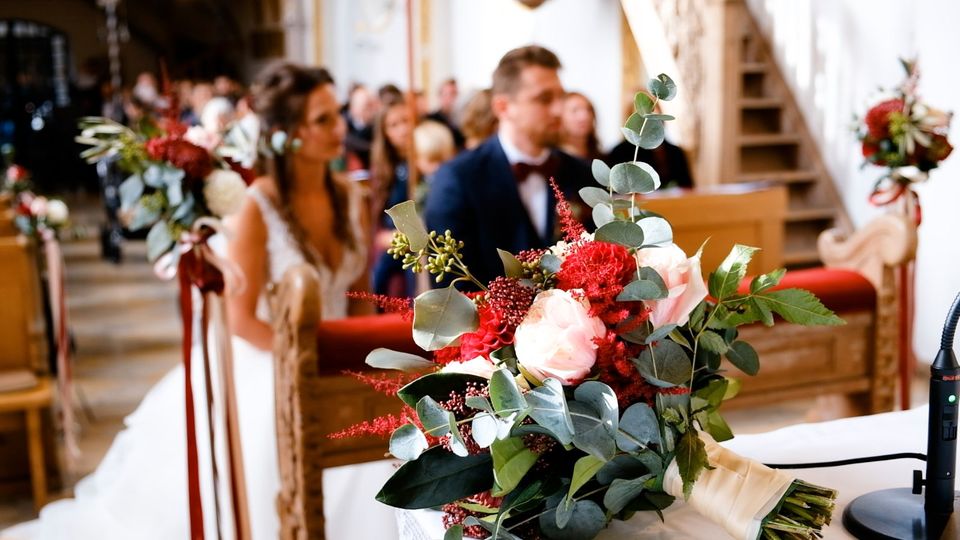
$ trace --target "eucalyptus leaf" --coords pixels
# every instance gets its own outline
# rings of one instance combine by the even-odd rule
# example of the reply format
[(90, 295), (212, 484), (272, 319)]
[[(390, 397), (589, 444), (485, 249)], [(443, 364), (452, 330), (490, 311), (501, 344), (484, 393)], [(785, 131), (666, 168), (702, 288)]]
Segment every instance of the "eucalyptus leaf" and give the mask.
[(611, 181), (611, 186), (617, 193), (624, 194), (642, 194), (651, 193), (660, 187), (660, 180), (659, 175), (653, 167), (646, 163), (638, 161), (619, 163), (612, 168), (610, 177)]
[(476, 526), (481, 528), (492, 534), (489, 538), (499, 540), (523, 540), (523, 539), (499, 527), (499, 522), (493, 523), (483, 520), (478, 519), (473, 516), (468, 516), (464, 521), (464, 525), (468, 527), (472, 526)]
[(725, 353), (726, 358), (736, 367), (745, 373), (752, 376), (757, 374), (760, 368), (758, 355), (749, 343), (742, 341), (734, 341)]
[(574, 434), (573, 443), (576, 448), (605, 461), (611, 459), (616, 453), (615, 435), (612, 431), (612, 425), (602, 419), (601, 413), (597, 412), (591, 405), (577, 401), (570, 401), (568, 405), (574, 425)]
[(677, 94), (677, 87), (675, 83), (670, 77), (665, 74), (661, 73), (656, 78), (652, 79), (648, 82), (648, 89), (651, 94), (664, 101), (669, 101), (675, 98)]
[(594, 159), (591, 164), (591, 170), (594, 177), (598, 183), (604, 186), (609, 186), (610, 167), (600, 159)]
[(638, 274), (640, 275), (639, 279), (629, 283), (617, 297), (616, 301), (636, 301), (662, 299), (668, 297), (668, 292), (665, 284), (660, 276), (656, 271), (649, 267), (640, 267)]
[(638, 133), (638, 141), (636, 144), (642, 148), (650, 150), (657, 148), (665, 141), (665, 129), (663, 121), (659, 120), (645, 119), (641, 129)]
[(478, 413), (473, 418), (471, 422), (471, 432), (474, 440), (480, 448), (487, 448), (497, 439), (500, 432), (501, 421), (495, 415), (488, 413)]
[(413, 251), (419, 251), (425, 248), (429, 243), (429, 234), (416, 210), (415, 202), (407, 200), (390, 208), (385, 211), (393, 220), (395, 228), (406, 236)]
[[(571, 479), (571, 483), (568, 489), (566, 500), (571, 501), (581, 487), (594, 478), (599, 469), (603, 467), (604, 461), (592, 455), (588, 455), (582, 457), (575, 463)], [(565, 525), (557, 523), (561, 528)]]
[(183, 198), (182, 183), (178, 181), (167, 183), (166, 191), (166, 195), (168, 202), (171, 207), (175, 207), (179, 205), (183, 202)]
[(612, 204), (612, 198), (607, 190), (591, 186), (580, 188), (579, 193), (580, 198), (590, 207), (594, 207), (599, 204)]
[(542, 385), (529, 392), (524, 396), (530, 408), (529, 415), (538, 425), (548, 430), (551, 435), (564, 446), (568, 445), (573, 441), (574, 431), (574, 425), (569, 412), (562, 385), (555, 379), (549, 378), (544, 380)]
[(132, 175), (121, 183), (118, 189), (121, 203), (122, 210), (128, 210), (134, 206), (143, 194), (145, 187), (144, 183), (139, 175)]
[(655, 120), (668, 121), (675, 120), (675, 116), (664, 114), (655, 114), (647, 114), (643, 115), (645, 119), (651, 120)]
[(504, 496), (515, 488), (530, 469), (536, 462), (539, 456), (524, 445), (522, 439), (514, 436), (506, 439), (494, 441), (489, 449), (493, 460), (494, 476), (497, 488), (492, 494), (496, 496)]
[(540, 267), (544, 270), (550, 273), (555, 273), (559, 271), (561, 264), (560, 259), (556, 256), (550, 253), (546, 253), (541, 257), (540, 262)]
[(662, 246), (673, 242), (673, 232), (670, 223), (665, 219), (661, 217), (649, 217), (638, 220), (637, 224), (641, 227), (644, 232), (644, 238), (645, 246)]
[(128, 226), (129, 230), (139, 230), (152, 225), (157, 222), (161, 214), (159, 209), (155, 209), (149, 208), (143, 204), (142, 199), (134, 204), (131, 220)]
[(651, 478), (651, 475), (645, 475), (640, 477), (632, 479), (614, 479), (609, 488), (604, 495), (603, 502), (608, 511), (614, 513), (618, 513), (631, 501), (638, 496), (645, 490), (647, 481)]
[(634, 107), (636, 112), (641, 115), (652, 114), (655, 108), (654, 101), (651, 96), (643, 92), (639, 92), (635, 94), (634, 101)]
[(539, 519), (541, 531), (552, 540), (591, 540), (607, 525), (607, 518), (602, 508), (596, 503), (590, 500), (581, 500), (576, 502), (566, 527), (560, 529), (556, 523), (555, 515), (549, 511), (541, 514)]
[(381, 369), (390, 369), (408, 372), (414, 372), (436, 367), (435, 363), (420, 356), (404, 352), (391, 350), (386, 348), (376, 348), (367, 355), (365, 362), (368, 366)]
[(165, 174), (165, 167), (160, 165), (151, 165), (143, 173), (142, 178), (145, 184), (150, 187), (157, 189), (164, 189), (166, 186), (167, 179), (170, 175)]
[(435, 351), (456, 343), (462, 334), (476, 331), (479, 321), (476, 304), (452, 285), (445, 288), (427, 291), (418, 296), (414, 301), (413, 337), (418, 346), (428, 351)]
[(617, 244), (630, 248), (638, 247), (642, 245), (644, 240), (643, 231), (639, 226), (634, 223), (627, 221), (612, 221), (598, 228), (594, 236), (595, 240)]
[(678, 327), (678, 325), (674, 323), (670, 323), (660, 327), (651, 332), (643, 343), (649, 345), (664, 339)]
[(636, 403), (627, 408), (620, 420), (619, 431), (616, 438), (617, 445), (623, 452), (635, 452), (644, 446), (661, 445), (660, 424), (655, 412), (646, 403)]
[(511, 373), (507, 370), (501, 368), (493, 373), (489, 382), (489, 389), (491, 402), (497, 414), (501, 416), (505, 416), (514, 413), (525, 414), (528, 409), (528, 403), (520, 391), (516, 381)]
[(692, 372), (690, 359), (680, 345), (668, 340), (660, 340), (647, 347), (635, 362), (639, 371), (648, 382), (656, 386), (665, 387), (672, 387), (685, 384), (689, 381)]
[(710, 274), (708, 281), (709, 294), (720, 302), (737, 293), (741, 280), (745, 277), (748, 264), (759, 248), (736, 244), (728, 255), (716, 270)]
[(521, 264), (512, 253), (501, 249), (497, 249), (498, 254), (503, 264), (505, 276), (511, 278), (519, 278), (523, 276), (523, 268)]
[(486, 412), (493, 413), (494, 411), (492, 406), (487, 398), (482, 396), (475, 395), (471, 395), (466, 397), (465, 404), (469, 407)]
[(416, 411), (421, 423), (427, 434), (439, 438), (451, 432), (451, 430), (456, 430), (456, 419), (452, 412), (446, 410), (440, 406), (438, 402), (429, 396), (424, 396), (417, 404)]
[(404, 424), (395, 430), (390, 437), (389, 446), (389, 450), (390, 454), (399, 459), (408, 461), (416, 459), (429, 447), (428, 441), (419, 428), (412, 424)]
[(594, 206), (592, 210), (592, 218), (597, 228), (603, 227), (605, 225), (612, 222), (616, 219), (612, 207), (605, 203), (601, 203)]
[(443, 540), (462, 540), (463, 538), (464, 529), (463, 525), (456, 524), (447, 529), (444, 535)]
[(151, 228), (146, 237), (147, 253), (148, 260), (154, 261), (170, 249), (174, 242), (167, 223), (163, 221), (157, 221)]
[(421, 454), (416, 460), (408, 462), (401, 466), (385, 484), (376, 497), (379, 502), (398, 508), (415, 509), (436, 507), (490, 489), (493, 484), (492, 457), (488, 454), (480, 454), (461, 457), (452, 454), (441, 446), (436, 446)]
[(187, 192), (183, 198), (182, 202), (177, 205), (171, 216), (171, 221), (179, 221), (187, 223), (195, 221), (189, 217), (195, 206), (195, 200), (192, 193)]
[(619, 407), (616, 393), (605, 383), (598, 381), (590, 381), (588, 380), (577, 386), (574, 391), (574, 397), (577, 402), (586, 404), (592, 407), (599, 415), (608, 431), (612, 434), (616, 433), (619, 421)]
[[(647, 456), (653, 452), (643, 452), (637, 455), (620, 454), (604, 464), (602, 468), (596, 473), (596, 478), (599, 483), (603, 485), (609, 485), (614, 479), (621, 478), (634, 478), (649, 473), (653, 473), (658, 474), (662, 468), (662, 464), (653, 470), (640, 456)], [(657, 456), (656, 461), (660, 461)]]

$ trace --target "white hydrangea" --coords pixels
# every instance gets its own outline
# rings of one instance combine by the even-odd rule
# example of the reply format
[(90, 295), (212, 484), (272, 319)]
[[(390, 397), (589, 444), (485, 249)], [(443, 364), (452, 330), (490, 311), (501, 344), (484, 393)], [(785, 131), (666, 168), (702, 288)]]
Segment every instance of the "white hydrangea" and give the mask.
[(203, 193), (207, 206), (215, 216), (222, 217), (238, 212), (246, 190), (246, 185), (240, 175), (232, 170), (216, 169), (205, 178)]
[[(570, 248), (573, 244), (561, 240), (549, 248), (549, 252), (556, 257), (562, 262), (566, 259)], [(591, 233), (583, 232), (581, 235), (581, 241), (590, 242), (594, 240), (594, 235)]]
[(47, 202), (46, 207), (46, 220), (50, 225), (59, 226), (65, 224), (69, 217), (69, 210), (67, 206), (63, 201), (56, 199), (52, 199)]

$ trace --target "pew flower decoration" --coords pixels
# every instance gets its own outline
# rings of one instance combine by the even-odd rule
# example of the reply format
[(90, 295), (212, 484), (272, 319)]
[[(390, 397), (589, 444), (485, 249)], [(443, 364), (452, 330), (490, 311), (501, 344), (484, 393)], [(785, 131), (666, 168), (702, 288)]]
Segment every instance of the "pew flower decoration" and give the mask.
[[(80, 120), (81, 135), (75, 140), (89, 146), (80, 156), (92, 163), (105, 159), (116, 159), (119, 167), (131, 175), (120, 185), (121, 212), (126, 216), (126, 226), (132, 230), (150, 227), (147, 237), (148, 257), (152, 262), (167, 254), (167, 267), (175, 266), (181, 250), (173, 249), (176, 244), (187, 244), (197, 222), (214, 226), (217, 220), (238, 210), (247, 185), (253, 178), (253, 173), (226, 157), (227, 149), (220, 144), (222, 138), (204, 132), (198, 127), (190, 128), (170, 118), (161, 119), (155, 128), (139, 133), (107, 118), (89, 117)], [(205, 226), (200, 230), (201, 236), (212, 234), (213, 228)]]
[[(592, 539), (613, 519), (627, 519), (638, 511), (659, 513), (681, 497), (739, 539), (804, 539), (817, 537), (830, 518), (836, 494), (734, 454), (717, 443), (734, 437), (720, 413), (721, 404), (736, 394), (740, 383), (725, 375), (731, 367), (753, 376), (761, 368), (756, 350), (738, 337), (737, 326), (757, 322), (772, 326), (775, 314), (796, 325), (835, 325), (844, 323), (806, 290), (776, 288), (785, 270), (764, 274), (741, 286), (755, 248), (737, 245), (704, 284), (699, 253), (688, 255), (673, 243), (671, 226), (664, 218), (640, 208), (636, 196), (659, 188), (659, 174), (645, 162), (627, 162), (610, 168), (596, 160), (591, 169), (600, 186), (584, 188), (579, 194), (593, 209), (596, 233), (587, 234), (554, 184), (565, 239), (547, 251), (500, 252), (506, 274), (485, 285), (472, 276), (460, 257), (463, 245), (449, 233), (426, 232), (410, 200), (388, 210), (398, 229), (389, 252), (414, 271), (452, 280), (450, 286), (422, 293), (413, 302), (413, 338), (432, 358), (382, 349), (372, 350), (366, 362), (373, 367), (401, 370), (400, 381), (414, 379), (395, 392), (407, 407), (399, 417), (377, 419), (369, 425), (381, 429), (390, 424), (390, 454), (406, 461), (378, 493), (377, 500), (400, 509), (442, 508), (447, 537), (579, 539)], [(662, 74), (635, 98), (635, 110), (622, 131), (635, 146), (654, 148), (663, 142), (663, 124), (673, 117), (655, 113), (657, 101), (674, 98), (677, 86)], [(457, 285), (479, 290), (464, 294)]]
[(69, 220), (69, 208), (61, 199), (49, 199), (43, 196), (38, 196), (30, 191), (24, 191), (16, 196), (14, 223), (22, 234), (38, 238), (44, 234), (57, 235), (63, 227), (67, 225)]
[(862, 144), (862, 152), (866, 163), (886, 168), (885, 172), (877, 181), (870, 199), (873, 204), (884, 205), (891, 203), (908, 191), (912, 191), (912, 185), (926, 180), (930, 172), (952, 153), (953, 148), (947, 137), (953, 112), (945, 112), (930, 106), (921, 100), (917, 90), (919, 79), (919, 73), (916, 61), (900, 60), (907, 77), (892, 94), (869, 109), (857, 128), (857, 135)]

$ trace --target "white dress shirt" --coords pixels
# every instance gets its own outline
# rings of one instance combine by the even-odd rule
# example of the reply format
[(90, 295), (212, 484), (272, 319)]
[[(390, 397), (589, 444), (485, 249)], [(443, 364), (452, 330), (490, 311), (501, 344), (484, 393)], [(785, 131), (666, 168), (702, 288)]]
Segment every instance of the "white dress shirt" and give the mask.
[[(526, 209), (531, 221), (541, 238), (547, 238), (548, 200), (548, 185), (547, 180), (541, 173), (533, 172), (522, 182), (517, 183), (520, 197)], [(525, 154), (518, 148), (501, 132), (498, 136), (499, 141), (508, 161), (511, 166), (517, 163), (527, 163), (533, 165), (541, 165), (549, 159), (550, 149), (544, 149), (541, 155), (535, 157)]]

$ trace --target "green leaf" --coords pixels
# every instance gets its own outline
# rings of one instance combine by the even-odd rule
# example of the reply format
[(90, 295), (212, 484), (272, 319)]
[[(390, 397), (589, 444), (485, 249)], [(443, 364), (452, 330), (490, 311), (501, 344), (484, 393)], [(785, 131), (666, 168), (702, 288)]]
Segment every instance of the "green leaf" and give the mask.
[(524, 446), (521, 437), (511, 437), (506, 439), (494, 441), (490, 448), (490, 454), (493, 460), (494, 477), (496, 484), (496, 488), (492, 495), (497, 496), (503, 496), (516, 488), (520, 481), (535, 463), (539, 456)]
[(691, 375), (691, 361), (681, 346), (669, 340), (660, 340), (647, 347), (635, 361), (639, 371), (650, 384), (662, 387), (672, 387), (686, 384), (689, 380)]
[(410, 248), (414, 251), (419, 251), (425, 248), (429, 243), (429, 235), (421, 219), (417, 213), (415, 202), (409, 200), (398, 204), (385, 211), (392, 218), (395, 228), (406, 236), (409, 242)]
[(574, 506), (566, 527), (558, 528), (553, 512), (546, 512), (540, 515), (539, 521), (541, 530), (546, 537), (552, 540), (591, 540), (607, 525), (607, 518), (602, 508), (595, 502), (588, 500), (578, 500)]
[(689, 323), (690, 330), (695, 333), (700, 331), (702, 328), (702, 324), (704, 320), (705, 312), (707, 304), (706, 302), (700, 302), (690, 314)]
[(650, 300), (666, 298), (668, 294), (667, 288), (660, 275), (652, 267), (641, 267), (638, 272), (639, 276), (638, 280), (629, 283), (617, 297), (616, 301), (631, 301)]
[(636, 92), (634, 99), (634, 106), (635, 110), (639, 115), (652, 114), (654, 110), (654, 101), (651, 96), (643, 92)]
[(195, 204), (195, 200), (191, 192), (187, 192), (182, 201), (179, 205), (177, 205), (171, 217), (171, 221), (182, 221), (186, 223), (190, 223), (197, 218), (184, 219), (194, 210)]
[(681, 435), (676, 447), (675, 457), (683, 484), (683, 490), (685, 499), (689, 498), (694, 484), (703, 470), (709, 467), (708, 457), (705, 450), (705, 446), (695, 429), (689, 429)]
[(634, 479), (623, 479), (619, 478), (613, 480), (603, 499), (604, 506), (612, 513), (618, 513), (631, 501), (643, 492), (651, 475), (648, 474)]
[(504, 267), (505, 276), (511, 278), (521, 278), (523, 275), (523, 268), (521, 264), (512, 253), (498, 248), (497, 251)]
[(483, 412), (475, 415), (471, 422), (471, 429), (472, 437), (480, 448), (488, 448), (496, 439), (503, 439), (509, 436), (510, 430), (513, 424), (511, 421), (502, 420), (494, 414)]
[(710, 331), (704, 331), (700, 336), (698, 341), (700, 346), (702, 346), (711, 352), (718, 354), (724, 354), (728, 349), (728, 345), (720, 335)]
[(490, 539), (505, 540), (524, 540), (504, 529), (500, 528), (500, 524), (499, 520), (495, 523), (484, 520), (480, 520), (473, 516), (469, 516), (464, 520), (463, 524), (468, 527), (474, 526), (479, 527), (491, 533)]
[(646, 337), (643, 343), (649, 345), (664, 339), (678, 327), (678, 325), (674, 323), (670, 323), (656, 329)]
[(520, 391), (512, 374), (506, 369), (501, 368), (494, 372), (489, 382), (490, 399), (495, 411), (501, 416), (509, 416), (512, 414), (522, 415), (526, 413), (528, 408), (528, 403)]
[(644, 118), (651, 120), (655, 120), (668, 121), (675, 120), (675, 116), (664, 114), (644, 114)]
[(385, 484), (376, 497), (378, 501), (397, 508), (412, 509), (428, 508), (443, 505), (490, 489), (493, 485), (492, 458), (489, 454), (470, 455), (466, 457), (458, 457), (441, 446), (436, 446), (421, 454), (416, 460), (408, 462), (401, 466)]
[(834, 312), (824, 306), (816, 296), (804, 289), (793, 288), (767, 292), (761, 295), (755, 296), (756, 301), (782, 317), (789, 322), (806, 326), (819, 325), (834, 326), (846, 324), (844, 320), (836, 316)]
[(389, 452), (395, 457), (399, 459), (408, 461), (416, 459), (429, 447), (428, 441), (419, 428), (412, 424), (404, 424), (395, 430), (390, 437), (389, 446)]
[(637, 224), (627, 221), (612, 221), (598, 228), (594, 237), (596, 241), (602, 241), (621, 245), (628, 248), (638, 247), (643, 245), (643, 231)]
[[(571, 481), (566, 498), (568, 506), (578, 490), (593, 478), (605, 462), (597, 457), (590, 455), (580, 457), (574, 465)], [(564, 524), (557, 523), (561, 528)]]
[(714, 409), (720, 406), (725, 397), (731, 379), (722, 378), (718, 378), (710, 381), (706, 386), (699, 389), (693, 393), (693, 408), (698, 409), (707, 406)]
[(757, 353), (749, 343), (742, 341), (734, 341), (724, 355), (732, 364), (745, 373), (752, 376), (757, 374), (759, 370), (759, 359)]
[(637, 114), (632, 114), (628, 119), (625, 125), (621, 130), (628, 142), (646, 149), (653, 149), (661, 145), (665, 138), (665, 132), (663, 120), (650, 119)]
[(715, 272), (710, 274), (708, 281), (709, 294), (719, 301), (723, 301), (737, 292), (741, 280), (745, 277), (748, 263), (759, 248), (736, 244)]
[(626, 409), (619, 423), (619, 430), (616, 437), (617, 446), (624, 452), (634, 452), (649, 444), (661, 445), (660, 425), (655, 412), (646, 403), (635, 403)]
[(753, 278), (750, 285), (750, 292), (753, 294), (757, 294), (765, 291), (779, 284), (786, 272), (786, 268), (779, 268), (769, 273), (760, 275)]
[(435, 367), (435, 363), (417, 355), (393, 350), (385, 348), (376, 348), (367, 355), (365, 362), (368, 366), (380, 369), (389, 369), (398, 370), (406, 372), (413, 372)]
[(612, 187), (617, 193), (624, 194), (632, 194), (639, 193), (644, 194), (654, 192), (660, 185), (660, 180), (659, 175), (649, 164), (637, 161), (616, 164), (611, 171), (610, 178)]
[(607, 224), (612, 222), (616, 219), (611, 206), (605, 203), (600, 203), (593, 207), (592, 213), (592, 217), (596, 227), (600, 228)]
[(454, 525), (449, 528), (444, 535), (443, 540), (462, 540), (463, 538), (464, 526), (457, 524), (459, 525)]
[(133, 207), (143, 194), (145, 187), (144, 183), (139, 175), (132, 175), (119, 185), (119, 194), (121, 202), (121, 208), (126, 211)]
[(701, 422), (702, 428), (713, 437), (715, 441), (720, 442), (731, 440), (734, 436), (732, 430), (717, 410), (703, 413), (704, 418)]
[(417, 414), (427, 434), (436, 437), (441, 437), (456, 429), (456, 419), (452, 412), (446, 410), (440, 406), (438, 402), (429, 396), (424, 396), (418, 403), (416, 407)]
[(166, 190), (166, 195), (168, 202), (171, 207), (176, 207), (183, 202), (183, 197), (182, 184), (179, 180), (168, 184)]
[(637, 455), (620, 454), (604, 464), (602, 468), (596, 473), (596, 479), (602, 485), (609, 485), (614, 479), (621, 478), (634, 478), (649, 473), (658, 474), (662, 469), (662, 463), (659, 457), (653, 452), (642, 452)]
[(612, 458), (616, 452), (615, 436), (611, 430), (611, 425), (603, 420), (600, 414), (590, 405), (577, 401), (572, 401), (568, 403), (574, 427), (574, 434), (573, 443), (575, 447), (602, 460), (606, 461)]
[(555, 273), (559, 271), (561, 264), (560, 259), (556, 256), (550, 253), (546, 253), (541, 257), (540, 262), (540, 267), (547, 272), (551, 273)]
[(159, 209), (148, 208), (143, 204), (142, 199), (137, 201), (134, 206), (131, 221), (128, 227), (131, 230), (139, 230), (145, 227), (155, 224), (160, 217), (161, 213)]
[(664, 101), (669, 101), (675, 98), (677, 94), (677, 86), (671, 78), (665, 74), (661, 73), (656, 78), (652, 79), (648, 82), (648, 89), (651, 94)]
[(638, 220), (637, 224), (644, 230), (645, 246), (661, 246), (673, 242), (673, 232), (670, 223), (665, 219), (661, 217), (649, 217)]
[(451, 392), (464, 392), (470, 382), (482, 388), (487, 383), (487, 379), (478, 376), (466, 374), (437, 372), (422, 376), (409, 383), (398, 391), (398, 397), (410, 407), (416, 407), (418, 402), (425, 396), (429, 396), (438, 401), (448, 400)]
[(148, 260), (154, 261), (170, 249), (173, 245), (174, 241), (170, 233), (169, 227), (165, 221), (158, 221), (151, 228), (146, 237), (147, 255)]
[(604, 186), (609, 186), (610, 168), (602, 160), (594, 159), (591, 164), (591, 170), (594, 177), (598, 183)]
[(611, 204), (613, 200), (608, 191), (600, 188), (590, 186), (579, 189), (580, 198), (590, 207), (594, 207), (599, 204)]
[(544, 380), (542, 386), (536, 387), (524, 396), (530, 408), (529, 415), (538, 425), (548, 430), (553, 437), (564, 446), (571, 444), (573, 440), (574, 430), (574, 425), (569, 412), (562, 385), (555, 379), (549, 378)]
[(473, 301), (452, 286), (428, 291), (418, 296), (414, 302), (413, 337), (418, 346), (428, 351), (435, 351), (454, 344), (462, 334), (477, 330), (479, 319), (477, 309)]
[(611, 435), (615, 434), (617, 430), (619, 421), (619, 407), (616, 394), (609, 386), (604, 383), (597, 381), (586, 381), (577, 386), (574, 392), (574, 397), (577, 402), (589, 405), (599, 416), (602, 420), (606, 428)]

